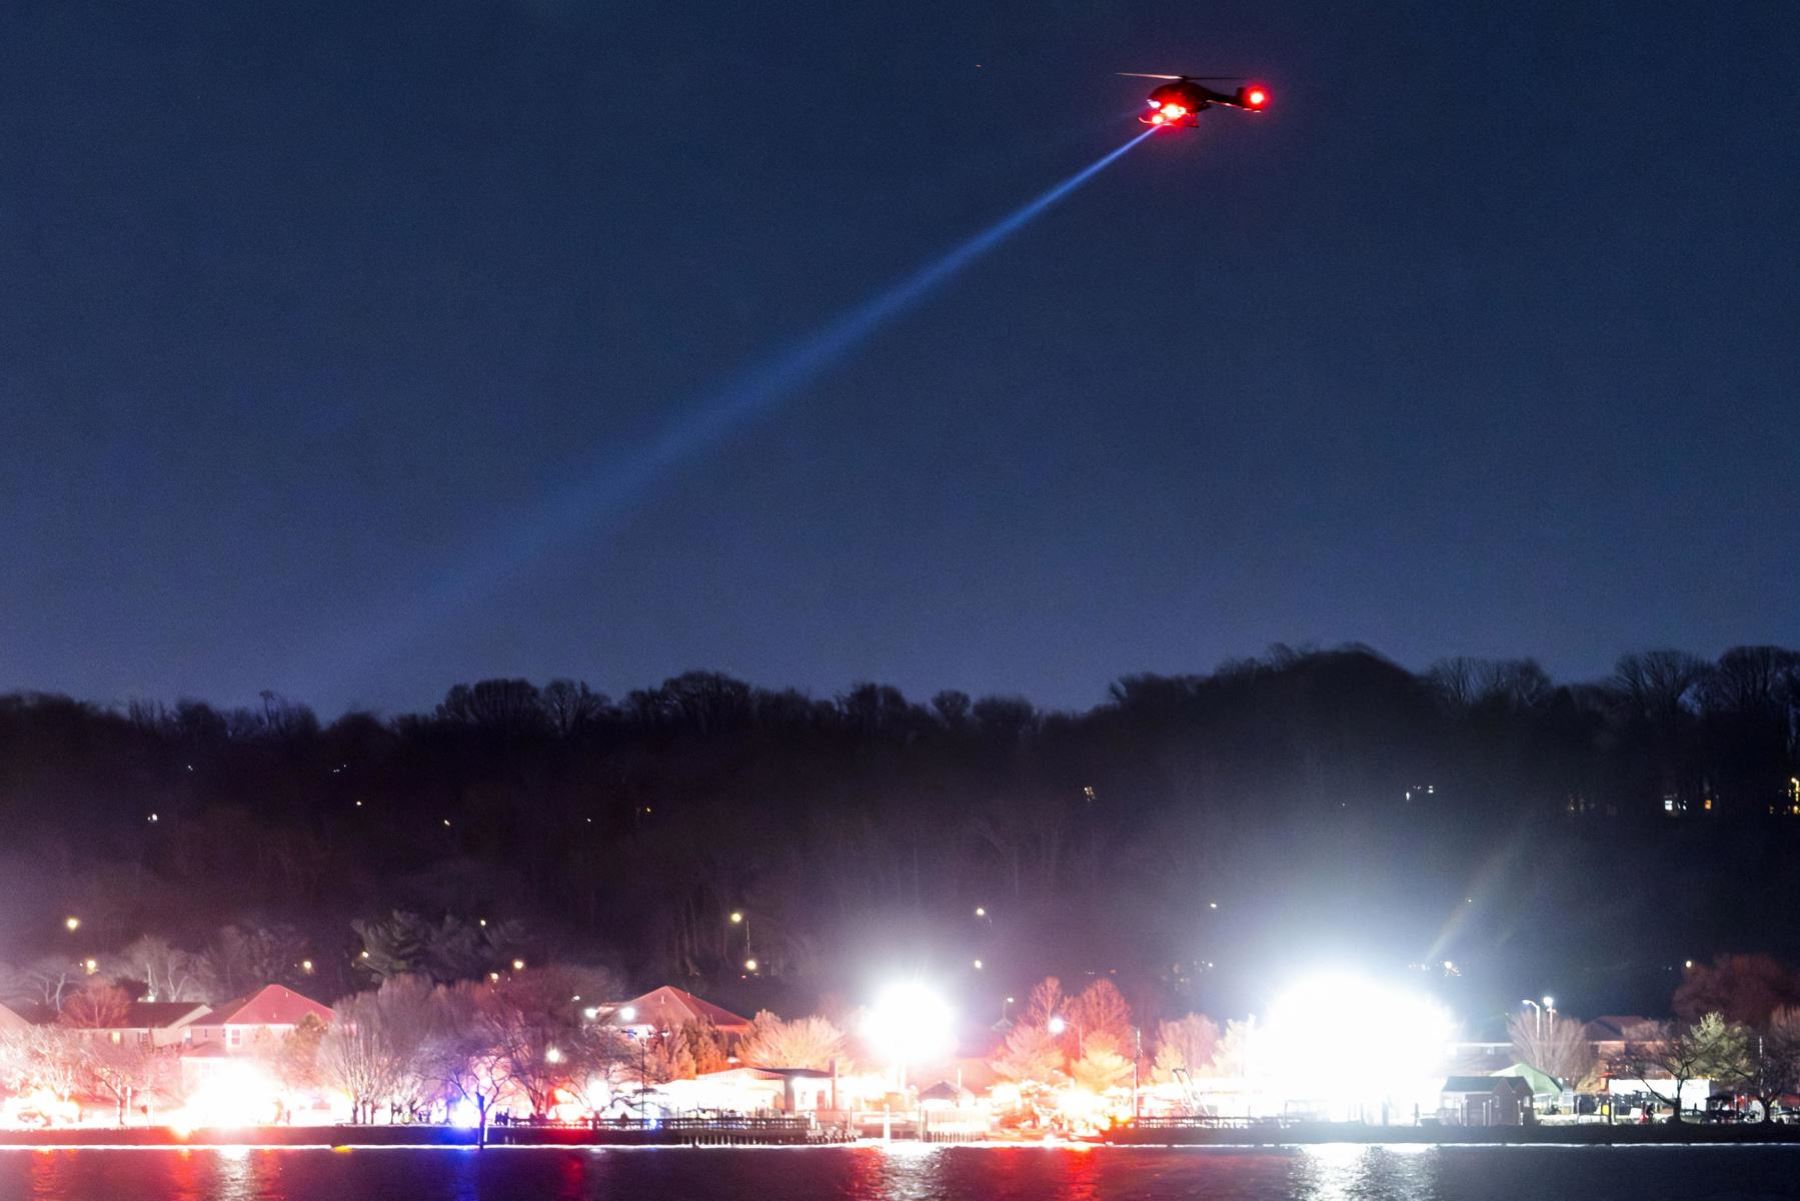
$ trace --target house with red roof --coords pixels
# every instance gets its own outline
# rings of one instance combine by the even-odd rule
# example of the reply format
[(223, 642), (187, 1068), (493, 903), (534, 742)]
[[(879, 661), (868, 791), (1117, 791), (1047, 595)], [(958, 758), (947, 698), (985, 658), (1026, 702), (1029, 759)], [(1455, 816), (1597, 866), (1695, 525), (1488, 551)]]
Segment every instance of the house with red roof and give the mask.
[(707, 1021), (730, 1039), (749, 1034), (752, 1025), (749, 1019), (673, 986), (663, 986), (634, 998), (597, 1007), (594, 1018), (606, 1024), (644, 1033), (668, 1033), (695, 1022)]
[(292, 1032), (309, 1016), (329, 1025), (334, 1012), (328, 1007), (280, 985), (269, 985), (248, 996), (214, 1006), (185, 1027), (184, 1045), (195, 1050), (232, 1055), (248, 1050), (258, 1042), (278, 1042)]

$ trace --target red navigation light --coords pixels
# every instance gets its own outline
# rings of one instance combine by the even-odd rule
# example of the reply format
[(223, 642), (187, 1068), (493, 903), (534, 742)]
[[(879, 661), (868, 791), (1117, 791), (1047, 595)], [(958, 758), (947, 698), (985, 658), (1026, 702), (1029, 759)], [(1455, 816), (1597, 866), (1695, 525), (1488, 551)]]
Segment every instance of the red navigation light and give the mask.
[(1150, 117), (1151, 123), (1155, 125), (1161, 125), (1165, 123), (1166, 118), (1162, 112), (1157, 112)]
[(1185, 106), (1172, 102), (1163, 105), (1161, 111), (1163, 115), (1172, 120), (1177, 119), (1186, 114), (1187, 110)]
[(1246, 93), (1246, 102), (1251, 107), (1260, 107), (1264, 105), (1268, 98), (1266, 91), (1261, 88), (1253, 88)]

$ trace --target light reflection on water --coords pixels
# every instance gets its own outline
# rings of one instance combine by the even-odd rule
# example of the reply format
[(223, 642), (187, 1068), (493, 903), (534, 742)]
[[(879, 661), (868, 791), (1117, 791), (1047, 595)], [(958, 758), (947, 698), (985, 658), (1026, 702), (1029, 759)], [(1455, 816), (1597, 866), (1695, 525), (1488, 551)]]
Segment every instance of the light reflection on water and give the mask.
[(391, 1198), (457, 1201), (1045, 1201), (1508, 1201), (1555, 1197), (1599, 1201), (1667, 1195), (1745, 1201), (1795, 1196), (1800, 1147), (1686, 1148), (1446, 1148), (1344, 1145), (1283, 1149), (947, 1147), (896, 1146), (812, 1149), (372, 1149), (72, 1150), (0, 1152), (0, 1201), (387, 1201)]

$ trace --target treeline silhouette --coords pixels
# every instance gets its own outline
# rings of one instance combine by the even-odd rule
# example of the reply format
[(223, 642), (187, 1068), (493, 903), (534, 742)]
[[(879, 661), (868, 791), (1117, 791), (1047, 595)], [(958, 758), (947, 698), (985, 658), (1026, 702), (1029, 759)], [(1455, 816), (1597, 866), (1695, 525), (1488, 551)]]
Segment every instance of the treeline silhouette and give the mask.
[(1276, 649), (1203, 675), (1126, 676), (1089, 712), (1044, 712), (1022, 698), (941, 692), (924, 704), (869, 682), (828, 700), (696, 671), (614, 700), (573, 681), (490, 680), (452, 687), (433, 712), (386, 718), (358, 711), (324, 724), (306, 707), (267, 693), (258, 709), (220, 710), (198, 701), (103, 706), (40, 693), (0, 696), (0, 960), (110, 949), (147, 933), (199, 948), (224, 928), (273, 931), (316, 965), (287, 981), (328, 997), (358, 986), (359, 923), (402, 911), (426, 921), (504, 921), (525, 932), (521, 954), (601, 964), (641, 984), (678, 983), (748, 1006), (853, 992), (896, 963), (950, 975), (970, 1005), (986, 1005), (1044, 975), (1113, 975), (1142, 1012), (1233, 1011), (1274, 968), (1329, 946), (1422, 965), (1496, 1010), (1552, 984), (1589, 1013), (1667, 1000), (1672, 964), (1729, 950), (1800, 954), (1790, 895), (1799, 881), (1800, 653), (1772, 647), (1739, 647), (1712, 661), (1663, 650), (1625, 656), (1606, 681), (1557, 684), (1533, 661), (1446, 660), (1415, 674), (1358, 645), (1326, 650)]

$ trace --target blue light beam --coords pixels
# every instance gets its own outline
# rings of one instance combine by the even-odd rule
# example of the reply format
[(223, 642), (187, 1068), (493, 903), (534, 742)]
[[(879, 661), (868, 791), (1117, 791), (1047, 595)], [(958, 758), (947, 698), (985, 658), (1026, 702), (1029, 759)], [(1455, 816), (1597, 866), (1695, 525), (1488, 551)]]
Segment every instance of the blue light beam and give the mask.
[(623, 500), (773, 402), (802, 390), (884, 325), (915, 306), (956, 275), (1057, 204), (1156, 131), (1152, 129), (1137, 136), (863, 304), (813, 333), (797, 346), (753, 368), (697, 405), (689, 414), (657, 436), (628, 461), (594, 465), (588, 476), (545, 508), (541, 520), (550, 527), (580, 527), (583, 516)]
[(366, 665), (370, 653), (396, 653), (428, 623), (437, 623), (491, 592), (557, 544), (588, 529), (651, 484), (771, 405), (804, 389), (890, 321), (918, 305), (946, 283), (1095, 177), (1156, 131), (1144, 131), (844, 315), (818, 329), (795, 346), (753, 367), (712, 393), (636, 451), (624, 456), (599, 456), (519, 521), (473, 540), (475, 553), (432, 583), (422, 598), (383, 607), (393, 617), (371, 632), (361, 655), (325, 656), (330, 666), (313, 659), (313, 673), (336, 674), (350, 657)]

